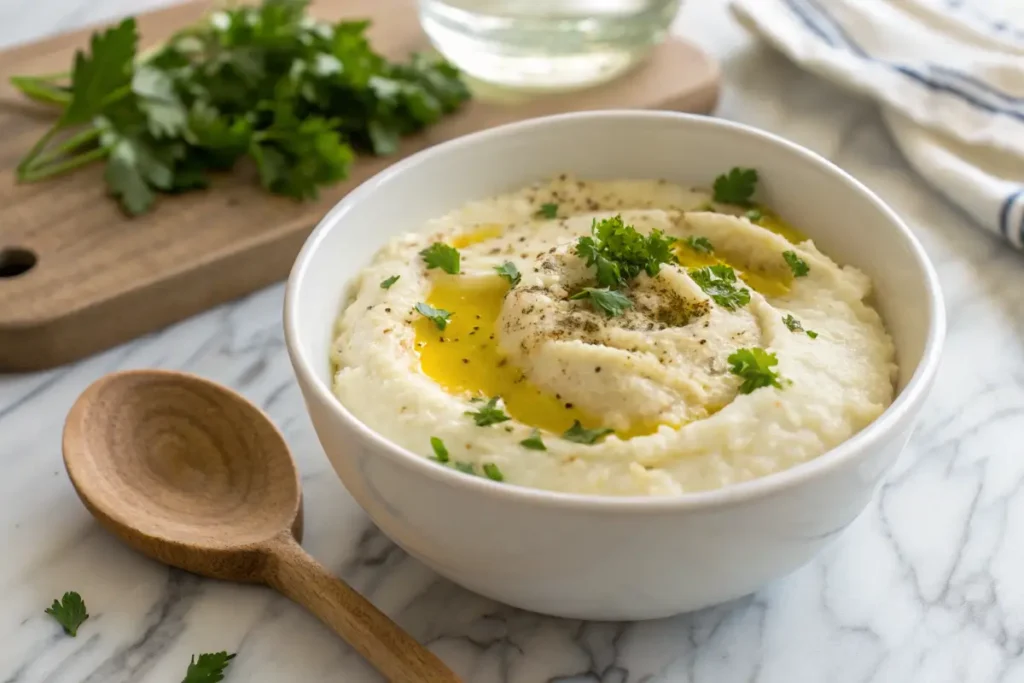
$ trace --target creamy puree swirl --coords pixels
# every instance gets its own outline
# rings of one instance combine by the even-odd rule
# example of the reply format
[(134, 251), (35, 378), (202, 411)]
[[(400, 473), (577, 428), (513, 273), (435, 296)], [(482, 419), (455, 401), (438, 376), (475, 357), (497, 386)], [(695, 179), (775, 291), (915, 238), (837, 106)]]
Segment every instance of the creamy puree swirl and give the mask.
[[(564, 176), (514, 193), (472, 203), (389, 242), (355, 282), (338, 324), (333, 351), (336, 396), (359, 418), (392, 441), (467, 473), (553, 490), (614, 495), (665, 495), (714, 488), (776, 472), (817, 456), (856, 433), (891, 404), (895, 369), (893, 345), (877, 313), (867, 302), (871, 283), (861, 271), (836, 264), (766, 207), (739, 207), (712, 202), (710, 193), (658, 181), (581, 181)], [(662, 234), (673, 239), (670, 259), (652, 274), (642, 271), (618, 289), (628, 306), (613, 316), (585, 296), (587, 288), (599, 288), (595, 270), (577, 251), (578, 239), (591, 235), (593, 224), (617, 218), (643, 236)], [(751, 350), (773, 355), (772, 384), (749, 391), (735, 359)], [(743, 294), (742, 305), (724, 305), (700, 274), (719, 266), (736, 275), (731, 291)], [(438, 243), (458, 250), (459, 274), (428, 267), (421, 252)], [(425, 304), (429, 310), (449, 313), (443, 327), (416, 308)], [(513, 265), (517, 280), (495, 270)], [(572, 429), (590, 436), (574, 441)]]

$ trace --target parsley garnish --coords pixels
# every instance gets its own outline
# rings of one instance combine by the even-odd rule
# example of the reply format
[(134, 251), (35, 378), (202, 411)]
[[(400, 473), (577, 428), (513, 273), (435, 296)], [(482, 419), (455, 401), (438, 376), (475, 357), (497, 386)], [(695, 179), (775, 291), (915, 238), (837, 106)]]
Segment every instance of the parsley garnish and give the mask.
[(415, 310), (423, 316), (432, 321), (437, 327), (441, 331), (445, 330), (449, 320), (453, 314), (443, 309), (435, 308), (423, 302), (420, 302), (415, 305)]
[(632, 301), (621, 292), (604, 288), (585, 288), (570, 298), (574, 300), (589, 299), (594, 307), (604, 312), (610, 317), (621, 316), (625, 310), (633, 306)]
[(731, 365), (730, 372), (745, 379), (739, 389), (742, 394), (749, 394), (758, 388), (772, 386), (781, 388), (779, 381), (779, 374), (770, 369), (779, 363), (774, 353), (769, 353), (761, 348), (754, 347), (747, 349), (740, 349), (730, 355), (727, 359)]
[(675, 262), (676, 258), (671, 248), (676, 240), (656, 230), (645, 236), (636, 231), (634, 227), (624, 224), (620, 215), (599, 221), (594, 219), (591, 230), (592, 235), (578, 238), (575, 248), (575, 254), (586, 260), (587, 266), (595, 266), (598, 284), (607, 288), (620, 288), (642, 271), (652, 277), (658, 274), (661, 264)]
[(537, 217), (541, 217), (549, 219), (553, 219), (557, 217), (557, 213), (559, 206), (557, 203), (542, 203), (536, 214)]
[(514, 288), (521, 280), (521, 275), (514, 263), (510, 261), (507, 261), (495, 268), (498, 274), (509, 282), (510, 288)]
[(400, 279), (400, 275), (395, 275), (387, 278), (380, 283), (380, 287), (385, 290), (388, 289)]
[(436, 462), (445, 463), (449, 462), (449, 453), (442, 439), (432, 436), (430, 439), (430, 443), (435, 456)]
[(689, 273), (694, 282), (719, 305), (729, 310), (735, 310), (750, 302), (750, 291), (737, 285), (737, 279), (734, 270), (729, 266), (722, 264), (718, 264), (695, 269), (691, 269)]
[(509, 420), (510, 417), (497, 407), (499, 397), (493, 397), (477, 411), (466, 411), (465, 414), (473, 417), (474, 421), (477, 426), (488, 426)]
[(719, 176), (715, 179), (713, 187), (713, 197), (716, 202), (744, 206), (748, 206), (755, 191), (758, 175), (757, 170), (734, 167), (728, 173)]
[(200, 654), (197, 658), (193, 655), (185, 677), (181, 683), (218, 683), (224, 679), (224, 671), (235, 655), (223, 651), (216, 653), (208, 653)]
[(53, 617), (63, 628), (68, 635), (75, 637), (79, 626), (89, 617), (84, 601), (76, 591), (65, 592), (60, 601), (55, 599), (50, 607), (44, 612)]
[(790, 313), (783, 318), (783, 322), (790, 331), (797, 332), (804, 332), (812, 339), (817, 338), (818, 334), (813, 331), (804, 329), (801, 322), (793, 317)]
[(745, 212), (745, 217), (752, 222), (756, 223), (761, 220), (763, 216), (762, 212), (757, 209), (752, 209)]
[(713, 245), (708, 238), (701, 236), (688, 236), (683, 241), (689, 248), (698, 253), (705, 254), (709, 254), (713, 253)]
[(455, 275), (460, 273), (460, 254), (458, 250), (451, 246), (443, 243), (434, 243), (419, 253), (428, 269), (440, 268), (447, 273)]
[(492, 463), (485, 463), (482, 467), (485, 475), (490, 479), (494, 481), (500, 482), (504, 481), (504, 476), (498, 466)]
[(533, 429), (530, 435), (519, 444), (528, 449), (534, 450), (547, 451), (546, 447), (542, 440), (540, 432), (538, 429)]
[(808, 275), (809, 271), (809, 265), (803, 260), (793, 251), (786, 251), (782, 254), (784, 259), (792, 271), (795, 277), (802, 277)]
[(562, 434), (562, 438), (571, 441), (583, 444), (592, 445), (606, 436), (614, 432), (614, 430), (609, 428), (585, 429), (579, 421), (575, 420), (572, 426), (567, 431)]
[(221, 8), (202, 21), (179, 31), (154, 51), (139, 54), (137, 23), (132, 18), (93, 34), (88, 49), (77, 52), (68, 74), (14, 77), (11, 83), (27, 97), (51, 105), (58, 113), (55, 125), (36, 143), (17, 167), (17, 179), (25, 183), (63, 174), (90, 163), (106, 160), (106, 187), (130, 216), (150, 210), (158, 192), (173, 193), (207, 187), (210, 172), (229, 170), (246, 156), (255, 163), (259, 181), (268, 191), (298, 199), (316, 198), (319, 188), (346, 178), (357, 149), (381, 156), (395, 152), (400, 138), (434, 123), (470, 97), (456, 69), (443, 60), (418, 54), (405, 63), (393, 63), (374, 51), (366, 36), (368, 21), (324, 22), (307, 15), (305, 1), (264, 0), (260, 5)]
[(476, 473), (473, 467), (472, 463), (468, 463), (463, 461), (457, 461), (453, 463), (456, 470), (465, 474), (476, 476)]

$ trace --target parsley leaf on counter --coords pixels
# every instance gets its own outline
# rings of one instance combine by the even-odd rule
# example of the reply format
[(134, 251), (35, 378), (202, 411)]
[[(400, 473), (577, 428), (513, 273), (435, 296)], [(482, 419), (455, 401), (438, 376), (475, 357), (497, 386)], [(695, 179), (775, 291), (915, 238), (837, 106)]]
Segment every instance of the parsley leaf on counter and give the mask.
[(400, 275), (395, 275), (387, 278), (380, 283), (380, 287), (383, 289), (388, 289), (400, 279)]
[(549, 219), (553, 219), (557, 217), (557, 213), (559, 206), (557, 203), (543, 203), (535, 214), (537, 217), (541, 217)]
[(562, 438), (571, 441), (583, 444), (591, 445), (602, 439), (609, 434), (614, 433), (613, 429), (608, 428), (588, 429), (584, 428), (577, 419), (570, 428), (562, 434)]
[(504, 478), (503, 474), (497, 465), (490, 463), (484, 463), (482, 467), (485, 475), (491, 480), (499, 482), (503, 482)]
[(440, 331), (445, 330), (448, 322), (453, 314), (443, 309), (435, 308), (425, 303), (420, 302), (415, 305), (415, 310), (423, 316), (433, 322)]
[(270, 192), (300, 199), (316, 198), (319, 188), (346, 177), (356, 150), (382, 155), (395, 152), (400, 138), (423, 129), (459, 107), (471, 95), (456, 69), (445, 61), (421, 55), (396, 64), (374, 51), (366, 36), (368, 21), (324, 22), (306, 15), (308, 0), (265, 0), (259, 5), (221, 8), (199, 23), (176, 32), (161, 46), (139, 54), (136, 21), (131, 18), (93, 34), (88, 49), (76, 53), (70, 73), (43, 76), (14, 76), (10, 82), (27, 97), (56, 108), (57, 122), (28, 152), (17, 168), (18, 181), (31, 182), (63, 174), (93, 162), (107, 160), (106, 183), (128, 215), (148, 212), (158, 193), (180, 192), (208, 186), (210, 171), (227, 171), (245, 156), (254, 160), (261, 184)]
[(510, 288), (514, 288), (521, 280), (521, 274), (515, 264), (511, 261), (507, 261), (502, 264), (495, 267), (498, 275), (504, 278), (509, 282)]
[(749, 290), (737, 284), (735, 272), (730, 266), (722, 264), (709, 266), (695, 269), (690, 269), (689, 273), (694, 282), (719, 305), (731, 311), (735, 310), (749, 303), (750, 299)]
[(80, 626), (89, 616), (84, 601), (77, 592), (72, 591), (64, 593), (60, 601), (55, 599), (52, 605), (44, 611), (57, 621), (68, 635), (75, 637)]
[(493, 397), (477, 411), (466, 411), (465, 414), (473, 417), (474, 421), (477, 426), (488, 426), (509, 420), (510, 418), (504, 411), (497, 407), (499, 397)]
[(771, 386), (783, 388), (779, 381), (779, 374), (771, 369), (778, 363), (775, 354), (766, 352), (763, 348), (754, 347), (747, 349), (740, 349), (730, 355), (727, 359), (731, 366), (729, 371), (745, 379), (739, 389), (740, 393), (749, 394), (758, 388)]
[(595, 308), (602, 311), (611, 318), (622, 315), (625, 311), (633, 306), (632, 301), (624, 294), (618, 291), (605, 288), (588, 288), (583, 289), (570, 298), (574, 300), (588, 299)]
[(436, 461), (440, 463), (445, 463), (449, 462), (449, 453), (442, 439), (432, 436), (430, 439), (430, 443), (435, 456)]
[(439, 242), (433, 244), (419, 252), (428, 269), (439, 268), (445, 272), (451, 274), (456, 275), (460, 273), (460, 254), (457, 249), (449, 245)]
[(519, 443), (527, 449), (545, 451), (548, 450), (542, 440), (540, 432), (538, 429), (533, 429), (530, 435)]
[(787, 314), (783, 319), (783, 322), (790, 331), (797, 332), (804, 332), (812, 339), (817, 338), (818, 334), (813, 331), (804, 329), (801, 322), (795, 318), (791, 314)]
[(808, 275), (810, 269), (806, 262), (799, 257), (795, 252), (790, 250), (783, 252), (783, 258), (789, 266), (795, 277), (802, 277)]
[(224, 679), (224, 671), (235, 655), (223, 651), (216, 653), (208, 653), (200, 654), (197, 658), (193, 655), (185, 677), (181, 683), (218, 683)]
[(716, 202), (741, 206), (748, 206), (755, 191), (759, 173), (754, 169), (746, 169), (734, 166), (727, 174), (720, 175), (715, 179), (713, 187), (713, 197)]
[(698, 253), (703, 254), (709, 254), (713, 253), (713, 245), (708, 238), (701, 236), (688, 236), (683, 241), (689, 248)]

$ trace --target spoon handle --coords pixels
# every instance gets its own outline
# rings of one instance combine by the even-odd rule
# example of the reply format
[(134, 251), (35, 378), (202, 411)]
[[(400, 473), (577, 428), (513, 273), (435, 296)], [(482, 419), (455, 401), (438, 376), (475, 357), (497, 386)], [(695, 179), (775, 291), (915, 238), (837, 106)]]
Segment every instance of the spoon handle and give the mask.
[(414, 639), (345, 582), (335, 576), (301, 548), (289, 534), (276, 540), (266, 549), (272, 557), (264, 577), (270, 586), (307, 609), (329, 626), (390, 681), (397, 683), (461, 683), (460, 679), (438, 658)]

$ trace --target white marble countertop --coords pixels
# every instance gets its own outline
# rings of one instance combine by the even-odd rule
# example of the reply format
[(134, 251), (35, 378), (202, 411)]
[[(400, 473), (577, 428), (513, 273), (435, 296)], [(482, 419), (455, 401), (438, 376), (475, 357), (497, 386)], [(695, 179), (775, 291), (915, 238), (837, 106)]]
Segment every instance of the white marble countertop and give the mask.
[[(151, 366), (192, 371), (233, 386), (265, 408), (282, 429), (298, 459), (306, 495), (306, 547), (474, 683), (825, 682), (942, 683), (1024, 681), (1024, 290), (1024, 258), (978, 230), (914, 176), (894, 148), (874, 107), (798, 70), (736, 26), (720, 0), (690, 0), (678, 28), (722, 60), (726, 83), (718, 115), (764, 127), (824, 154), (875, 190), (911, 223), (940, 272), (951, 323), (942, 370), (916, 435), (876, 499), (836, 545), (809, 566), (747, 598), (694, 614), (639, 624), (591, 623), (545, 618), (490, 602), (438, 578), (380, 535), (336, 479), (312, 432), (284, 351), (280, 318), (282, 286), (278, 285), (66, 368), (0, 379), (0, 531), (0, 681), (7, 683), (176, 683), (193, 653), (222, 650), (238, 652), (226, 682), (377, 681), (369, 667), (313, 617), (266, 589), (225, 584), (167, 569), (132, 552), (98, 527), (79, 502), (62, 468), (60, 428), (72, 401), (92, 380), (115, 369)], [(0, 44), (9, 44), (162, 3), (153, 0), (1, 0)], [(64, 636), (42, 609), (66, 589), (83, 594), (93, 615), (75, 639)]]

